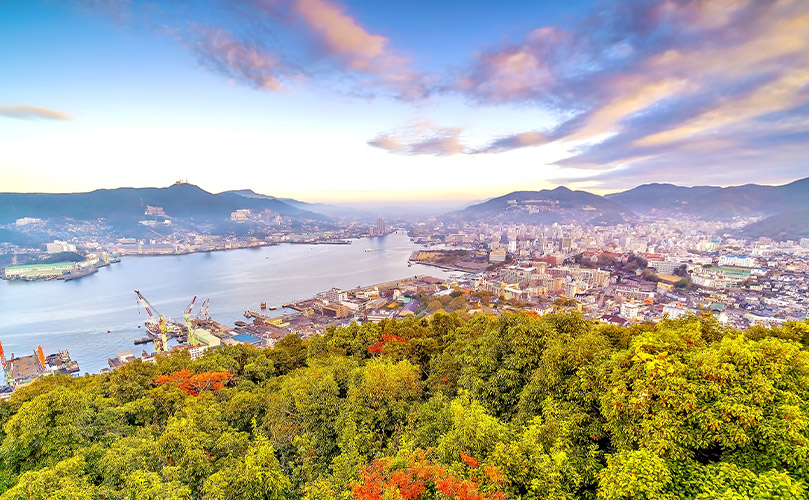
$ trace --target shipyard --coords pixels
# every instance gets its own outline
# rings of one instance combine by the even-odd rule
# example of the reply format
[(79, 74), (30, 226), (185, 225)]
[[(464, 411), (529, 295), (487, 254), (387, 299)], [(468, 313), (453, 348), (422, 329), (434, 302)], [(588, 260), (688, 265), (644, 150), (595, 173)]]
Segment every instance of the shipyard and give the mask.
[(41, 377), (57, 374), (73, 376), (79, 374), (79, 364), (71, 358), (68, 350), (64, 349), (45, 356), (42, 346), (38, 346), (33, 354), (22, 356), (15, 356), (13, 352), (7, 360), (1, 343), (0, 345), (0, 360), (4, 373), (5, 387), (0, 387), (0, 399), (6, 399), (15, 388), (26, 386)]
[(139, 356), (128, 348), (107, 359), (108, 367), (102, 371), (114, 370), (131, 361), (154, 362), (163, 354), (186, 350), (193, 361), (210, 349), (225, 345), (248, 344), (260, 349), (271, 348), (286, 336), (294, 335), (304, 340), (325, 332), (326, 328), (346, 326), (352, 323), (376, 322), (413, 315), (424, 307), (416, 296), (436, 293), (447, 287), (444, 280), (428, 276), (414, 276), (348, 290), (336, 288), (321, 292), (310, 298), (267, 307), (266, 302), (259, 303), (259, 310), (277, 311), (281, 314), (271, 315), (249, 309), (244, 310), (245, 321), (237, 321), (230, 327), (211, 318), (209, 298), (203, 301), (192, 317), (197, 297), (193, 297), (182, 313), (183, 321), (176, 321), (159, 313), (140, 291), (135, 291), (138, 302), (147, 315), (144, 325), (147, 336), (133, 340), (133, 344), (139, 346), (154, 345), (153, 351), (141, 347)]

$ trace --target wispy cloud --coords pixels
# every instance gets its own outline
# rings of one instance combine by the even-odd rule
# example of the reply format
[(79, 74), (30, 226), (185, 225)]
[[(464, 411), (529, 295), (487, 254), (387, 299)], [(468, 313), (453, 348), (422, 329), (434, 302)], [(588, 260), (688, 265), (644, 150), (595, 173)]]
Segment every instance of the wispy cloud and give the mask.
[(548, 143), (553, 140), (552, 136), (544, 133), (534, 131), (530, 131), (502, 137), (493, 141), (487, 146), (481, 149), (474, 151), (474, 153), (500, 153), (522, 148), (529, 147), (540, 146)]
[(504, 45), (476, 55), (472, 66), (449, 86), (480, 103), (516, 103), (547, 108), (574, 115), (559, 126), (558, 133), (547, 134), (559, 140), (585, 142), (561, 166), (601, 171), (595, 178), (605, 178), (613, 169), (616, 175), (640, 175), (648, 168), (671, 173), (678, 169), (687, 177), (708, 168), (700, 157), (727, 168), (749, 168), (752, 158), (787, 169), (797, 161), (794, 155), (771, 154), (775, 145), (803, 138), (807, 130), (805, 121), (789, 119), (804, 114), (809, 98), (809, 2), (794, 0), (759, 1), (755, 0), (652, 0), (639, 3), (626, 0), (601, 4), (579, 24), (566, 31), (553, 26), (534, 30), (518, 43)]
[(454, 155), (468, 152), (467, 148), (461, 141), (461, 128), (440, 127), (428, 121), (414, 123), (397, 131), (379, 135), (375, 139), (368, 141), (369, 145), (386, 150), (392, 153), (408, 155), (422, 155), (445, 156)]
[(70, 120), (72, 118), (64, 113), (57, 111), (39, 107), (22, 105), (0, 105), (0, 116), (4, 116), (9, 118), (22, 119)]
[(203, 66), (209, 69), (220, 73), (257, 88), (275, 91), (281, 90), (283, 86), (282, 80), (291, 78), (299, 80), (303, 78), (301, 74), (295, 71), (269, 51), (256, 45), (248, 45), (236, 39), (226, 30), (204, 26), (197, 26), (193, 31), (195, 35), (191, 44), (192, 49)]
[(195, 3), (182, 0), (164, 5), (127, 0), (83, 0), (85, 6), (103, 13), (119, 21), (135, 23), (149, 22), (154, 29), (170, 34), (191, 50), (203, 67), (224, 75), (240, 83), (262, 90), (277, 91), (305, 81), (317, 85), (318, 81), (339, 82), (344, 93), (368, 96), (381, 94), (407, 101), (420, 100), (428, 96), (430, 79), (412, 68), (409, 58), (393, 48), (389, 38), (366, 28), (342, 6), (330, 0), (250, 0), (216, 3), (199, 10)]

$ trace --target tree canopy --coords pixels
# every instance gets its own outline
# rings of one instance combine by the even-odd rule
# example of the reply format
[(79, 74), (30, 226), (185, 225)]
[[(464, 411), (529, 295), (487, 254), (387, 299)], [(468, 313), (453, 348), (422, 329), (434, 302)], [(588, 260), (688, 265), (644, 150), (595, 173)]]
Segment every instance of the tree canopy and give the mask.
[(264, 351), (247, 345), (219, 347), (193, 362), (184, 351), (161, 357), (153, 364), (134, 361), (113, 372), (74, 378), (53, 375), (18, 389), (0, 408), (0, 499), (310, 499), (335, 498), (365, 500), (386, 499), (714, 499), (806, 498), (809, 493), (809, 322), (791, 322), (779, 327), (738, 331), (722, 326), (710, 316), (692, 316), (623, 328), (594, 322), (574, 313), (481, 315), (439, 312), (430, 316), (337, 328), (305, 341), (293, 336)]

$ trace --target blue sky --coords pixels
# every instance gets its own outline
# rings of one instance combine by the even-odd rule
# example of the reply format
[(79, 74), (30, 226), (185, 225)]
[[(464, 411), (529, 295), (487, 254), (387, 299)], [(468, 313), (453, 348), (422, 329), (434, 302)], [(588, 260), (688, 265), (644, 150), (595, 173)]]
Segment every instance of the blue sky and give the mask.
[(750, 182), (778, 184), (809, 175), (809, 3), (801, 0), (680, 0), (529, 2), (339, 2), (332, 0), (246, 0), (225, 2), (90, 0), (68, 2), (0, 1), (0, 191), (82, 191), (123, 186), (162, 186), (183, 178), (214, 192), (247, 187), (263, 193), (315, 201), (423, 199), (479, 199), (519, 189), (541, 189), (563, 185), (599, 192), (615, 191), (647, 182), (726, 185)]

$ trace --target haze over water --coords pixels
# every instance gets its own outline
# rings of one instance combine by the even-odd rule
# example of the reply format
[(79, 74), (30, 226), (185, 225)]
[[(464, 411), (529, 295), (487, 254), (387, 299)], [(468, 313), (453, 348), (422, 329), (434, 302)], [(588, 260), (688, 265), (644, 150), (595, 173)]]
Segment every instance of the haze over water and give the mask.
[[(13, 353), (19, 356), (30, 354), (41, 344), (46, 354), (66, 347), (80, 366), (82, 372), (96, 372), (107, 367), (107, 359), (127, 348), (138, 356), (143, 347), (153, 351), (153, 345), (133, 346), (133, 340), (147, 335), (144, 328), (138, 328), (147, 318), (145, 311), (138, 305), (133, 290), (138, 289), (160, 313), (178, 321), (182, 321), (182, 312), (195, 294), (198, 298), (192, 316), (205, 298), (211, 298), (210, 314), (213, 319), (231, 327), (236, 320), (244, 320), (243, 311), (248, 308), (258, 311), (260, 302), (276, 305), (306, 298), (332, 287), (347, 289), (422, 274), (444, 276), (439, 269), (415, 264), (408, 268), (407, 258), (418, 247), (402, 232), (381, 237), (353, 240), (352, 245), (299, 245), (285, 244), (278, 246), (173, 256), (123, 257), (121, 262), (101, 269), (95, 274), (74, 281), (0, 282), (0, 338), (7, 357)], [(281, 315), (281, 310), (267, 312)]]

